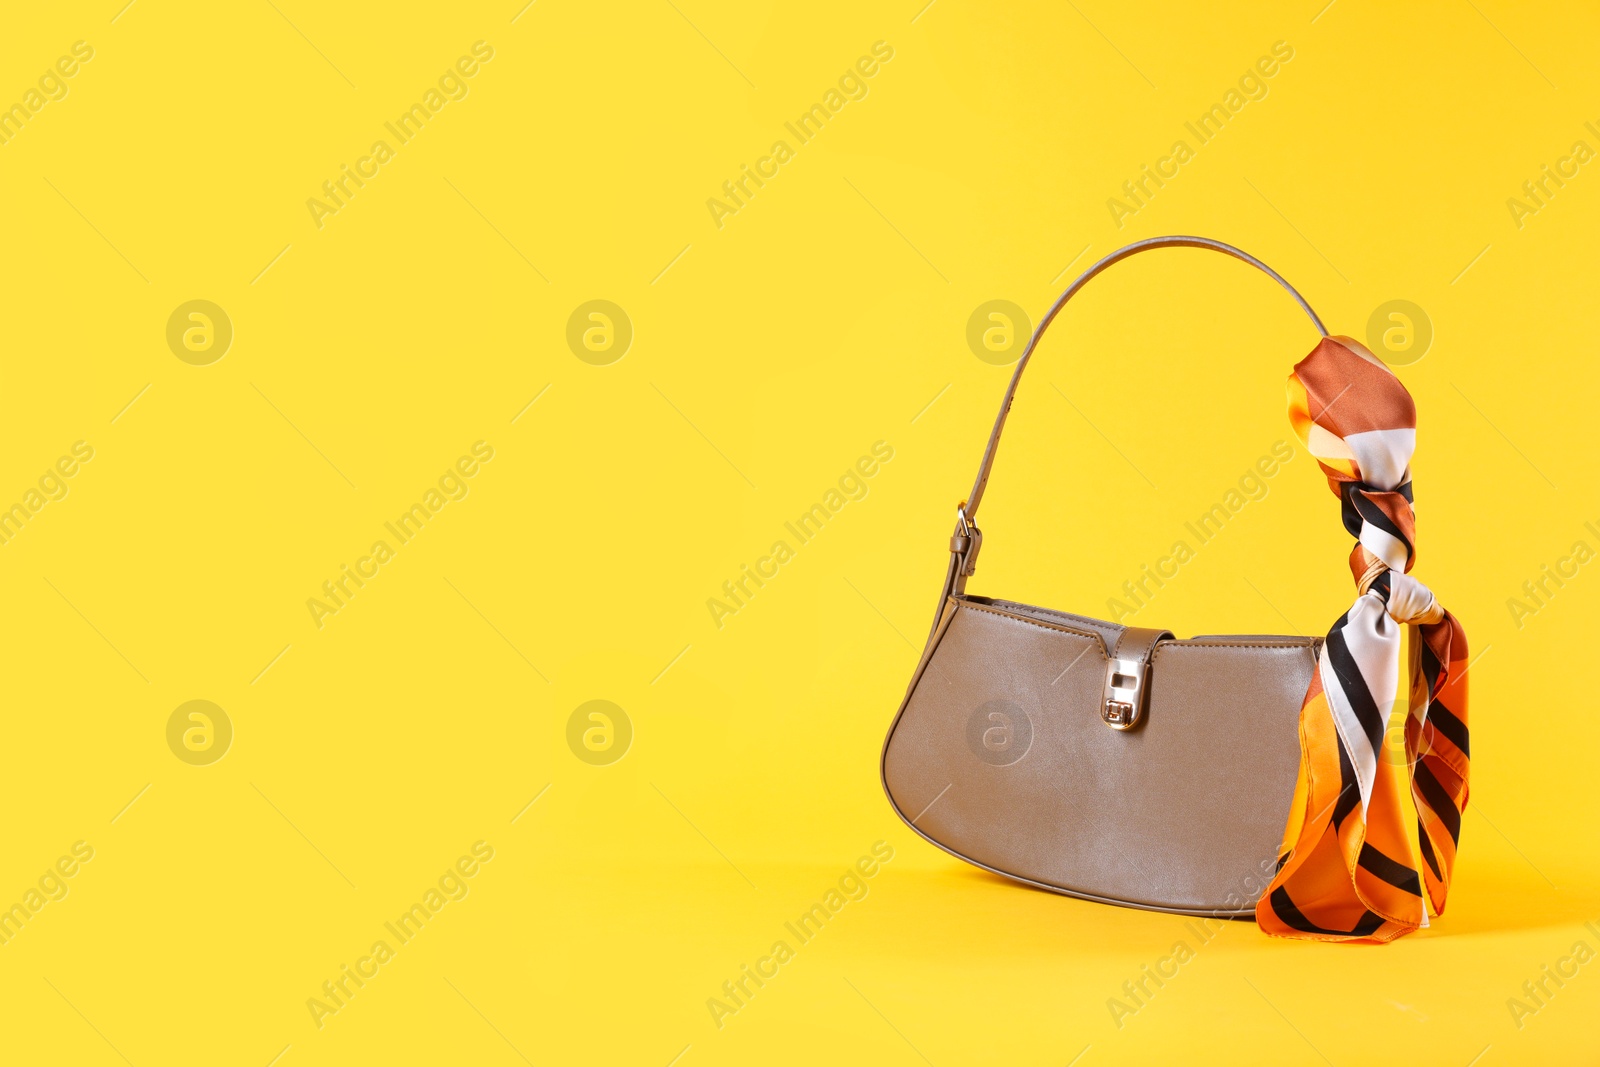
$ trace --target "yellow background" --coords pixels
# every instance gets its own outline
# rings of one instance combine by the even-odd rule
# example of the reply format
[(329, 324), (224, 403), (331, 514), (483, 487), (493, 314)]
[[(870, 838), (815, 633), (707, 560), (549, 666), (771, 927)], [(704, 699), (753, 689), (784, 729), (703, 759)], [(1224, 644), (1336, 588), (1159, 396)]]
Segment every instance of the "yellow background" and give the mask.
[[(1193, 5), (645, 2), (364, 5), (107, 1), (13, 9), (0, 40), (0, 99), (17, 100), (79, 39), (95, 54), (0, 152), (6, 225), (0, 503), (16, 502), (79, 439), (95, 454), (0, 552), (6, 711), (0, 904), (18, 900), (80, 839), (95, 854), (0, 952), (4, 1060), (87, 1064), (668, 1063), (1592, 1063), (1600, 964), (1589, 964), (1519, 1029), (1506, 1004), (1598, 921), (1592, 659), (1600, 575), (1591, 564), (1518, 627), (1506, 603), (1582, 538), (1596, 547), (1592, 275), (1600, 182), (1589, 164), (1519, 229), (1505, 203), (1600, 120), (1592, 15), (1499, 2)], [(1450, 912), (1432, 929), (1383, 949), (1285, 943), (1232, 923), (1119, 1029), (1106, 1002), (1185, 936), (1184, 920), (1027, 891), (957, 863), (899, 825), (879, 790), (877, 753), (931, 617), (949, 529), (1009, 373), (968, 350), (965, 323), (979, 303), (1007, 298), (1037, 317), (1075, 272), (1124, 242), (1164, 233), (1208, 234), (1257, 253), (1303, 290), (1334, 332), (1363, 337), (1374, 307), (1407, 298), (1433, 320), (1432, 351), (1400, 373), (1420, 406), (1418, 574), (1465, 623), (1473, 645), (1474, 790)], [(1138, 258), (1096, 282), (1056, 325), (1021, 392), (983, 519), (989, 543), (972, 590), (1095, 615), (1287, 430), (1282, 379), (1315, 335), (1285, 295), (1237, 262), (1176, 250)], [(1322, 632), (1352, 597), (1336, 502), (1300, 453), (1136, 620), (1180, 632)], [(495, 458), (335, 616), (314, 625), (305, 604), (480, 439)], [(706, 1005), (880, 839), (896, 853), (850, 905), (719, 1030)], [(895, 458), (736, 615), (714, 626), (706, 605), (880, 439)], [(320, 230), (305, 205), (480, 39), (495, 57)], [(480, 839), (495, 854), (425, 929), (319, 1029), (306, 1005)], [(895, 50), (853, 101), (719, 229), (706, 205), (879, 40)], [(1295, 57), (1121, 229), (1105, 205), (1280, 40)], [(620, 362), (590, 366), (566, 346), (567, 317), (593, 298), (625, 308), (635, 339)], [(168, 716), (196, 698), (224, 708), (236, 735), (219, 763), (187, 766), (166, 745)], [(620, 762), (591, 767), (566, 746), (567, 717), (594, 698), (623, 707), (635, 734)], [(232, 348), (209, 367), (180, 362), (164, 340), (172, 310), (200, 298), (226, 309)]]

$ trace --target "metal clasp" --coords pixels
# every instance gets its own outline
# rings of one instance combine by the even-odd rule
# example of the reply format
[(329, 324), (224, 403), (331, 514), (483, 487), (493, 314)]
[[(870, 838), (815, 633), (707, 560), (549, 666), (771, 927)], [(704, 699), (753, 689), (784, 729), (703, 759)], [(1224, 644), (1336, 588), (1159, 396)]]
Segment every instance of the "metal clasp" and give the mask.
[(1100, 713), (1105, 724), (1116, 730), (1128, 730), (1140, 722), (1144, 714), (1151, 664), (1156, 648), (1161, 641), (1173, 637), (1170, 631), (1126, 626), (1118, 636), (1108, 660)]
[(1109, 669), (1107, 693), (1102, 710), (1102, 718), (1108, 726), (1118, 730), (1127, 730), (1134, 726), (1139, 720), (1143, 703), (1145, 676), (1148, 664), (1142, 659), (1119, 658), (1114, 659)]

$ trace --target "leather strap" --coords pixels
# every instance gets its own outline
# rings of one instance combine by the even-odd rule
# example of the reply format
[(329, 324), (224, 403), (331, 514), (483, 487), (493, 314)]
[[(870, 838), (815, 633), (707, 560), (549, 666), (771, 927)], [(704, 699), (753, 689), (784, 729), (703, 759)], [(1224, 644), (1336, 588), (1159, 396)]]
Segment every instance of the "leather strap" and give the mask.
[(1058, 298), (1036, 328), (1012, 375), (986, 446), (977, 476), (968, 497), (961, 505), (957, 526), (950, 543), (952, 555), (930, 634), (930, 641), (949, 595), (964, 592), (967, 578), (974, 573), (976, 559), (982, 544), (982, 535), (974, 520), (991, 472), (1001, 435), (1021, 377), (1044, 332), (1069, 300), (1095, 276), (1121, 260), (1147, 250), (1170, 247), (1195, 247), (1220, 252), (1248, 263), (1271, 277), (1291, 295), (1305, 312), (1322, 336), (1328, 336), (1326, 328), (1305, 299), (1281, 276), (1261, 261), (1238, 248), (1220, 241), (1194, 236), (1173, 235), (1147, 239), (1127, 245), (1109, 254), (1084, 271)]
[(995, 422), (976, 479), (965, 504), (967, 523), (974, 521), (988, 479), (1006, 419), (1021, 377), (1044, 332), (1068, 301), (1094, 277), (1116, 263), (1144, 251), (1168, 247), (1193, 247), (1209, 249), (1240, 259), (1264, 272), (1292, 295), (1323, 336), (1329, 335), (1321, 321), (1303, 297), (1284, 279), (1264, 263), (1238, 248), (1216, 240), (1192, 236), (1163, 236), (1132, 243), (1108, 255), (1090, 267), (1063, 292), (1036, 328), (1014, 371)]

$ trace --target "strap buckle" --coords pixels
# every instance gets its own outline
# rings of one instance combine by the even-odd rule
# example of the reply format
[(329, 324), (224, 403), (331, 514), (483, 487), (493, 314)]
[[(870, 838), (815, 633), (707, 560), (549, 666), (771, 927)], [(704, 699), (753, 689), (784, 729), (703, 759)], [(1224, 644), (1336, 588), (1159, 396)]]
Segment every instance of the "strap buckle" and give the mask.
[(957, 505), (958, 527), (951, 539), (951, 552), (960, 558), (958, 573), (963, 576), (973, 575), (975, 568), (975, 560), (982, 543), (982, 532), (969, 518), (966, 511), (967, 502), (963, 500)]

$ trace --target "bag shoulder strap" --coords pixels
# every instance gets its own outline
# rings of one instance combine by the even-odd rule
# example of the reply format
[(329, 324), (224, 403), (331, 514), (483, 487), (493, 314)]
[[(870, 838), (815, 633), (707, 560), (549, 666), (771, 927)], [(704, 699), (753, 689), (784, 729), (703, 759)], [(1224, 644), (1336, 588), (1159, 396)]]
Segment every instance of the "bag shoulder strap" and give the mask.
[(995, 421), (971, 492), (958, 508), (958, 524), (951, 543), (952, 559), (940, 608), (951, 592), (963, 592), (966, 578), (973, 573), (982, 537), (973, 521), (990, 475), (1002, 432), (1020, 380), (1044, 332), (1069, 300), (1093, 278), (1117, 262), (1147, 250), (1170, 247), (1192, 247), (1212, 250), (1240, 259), (1263, 272), (1285, 289), (1305, 312), (1322, 336), (1329, 336), (1322, 322), (1304, 298), (1281, 276), (1261, 261), (1238, 248), (1220, 241), (1196, 236), (1173, 235), (1152, 238), (1132, 243), (1109, 254), (1084, 271), (1057, 299), (1035, 329), (1013, 373)]
[(1130, 244), (1109, 254), (1084, 271), (1058, 298), (1038, 325), (1016, 366), (997, 416), (974, 484), (964, 506), (967, 523), (972, 522), (985, 489), (1002, 432), (1021, 377), (1044, 332), (1069, 300), (1093, 278), (1117, 262), (1144, 251), (1168, 247), (1193, 247), (1214, 250), (1241, 260), (1264, 272), (1286, 290), (1307, 314), (1322, 336), (1327, 336), (1327, 331), (1319, 318), (1303, 297), (1281, 276), (1261, 261), (1238, 248), (1220, 241), (1201, 237), (1176, 235), (1151, 238)]

